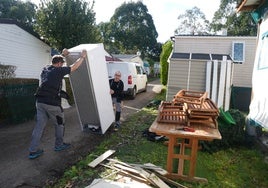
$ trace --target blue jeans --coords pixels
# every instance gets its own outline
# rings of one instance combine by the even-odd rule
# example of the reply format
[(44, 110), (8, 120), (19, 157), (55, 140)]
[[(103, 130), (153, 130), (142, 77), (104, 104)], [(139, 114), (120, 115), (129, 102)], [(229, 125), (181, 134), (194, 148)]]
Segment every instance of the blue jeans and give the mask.
[(113, 97), (112, 96), (112, 101), (115, 106), (115, 111), (117, 112), (121, 112), (121, 102), (117, 102), (117, 98)]
[(56, 137), (55, 143), (55, 147), (63, 144), (64, 128), (64, 114), (62, 108), (58, 106), (49, 105), (41, 103), (36, 103), (37, 115), (37, 120), (36, 124), (32, 133), (32, 137), (29, 149), (30, 152), (34, 152), (38, 150), (38, 146), (39, 146), (43, 131), (47, 123), (48, 119), (50, 119), (53, 123), (55, 127), (55, 139)]

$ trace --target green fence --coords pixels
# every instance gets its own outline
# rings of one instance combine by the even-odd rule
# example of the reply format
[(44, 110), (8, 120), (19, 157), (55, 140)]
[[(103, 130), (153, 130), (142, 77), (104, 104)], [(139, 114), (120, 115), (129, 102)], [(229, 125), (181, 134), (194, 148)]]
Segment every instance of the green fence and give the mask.
[(20, 80), (19, 79), (15, 84), (13, 79), (12, 83), (0, 83), (0, 125), (7, 124), (15, 124), (22, 123), (29, 120), (33, 119), (35, 115), (35, 99), (34, 94), (38, 86), (38, 80), (33, 80), (26, 82), (26, 83)]

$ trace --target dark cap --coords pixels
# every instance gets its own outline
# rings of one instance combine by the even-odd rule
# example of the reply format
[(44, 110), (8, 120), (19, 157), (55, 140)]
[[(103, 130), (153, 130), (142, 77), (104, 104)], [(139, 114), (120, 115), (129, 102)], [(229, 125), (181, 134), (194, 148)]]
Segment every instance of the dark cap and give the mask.
[(64, 57), (61, 55), (54, 55), (52, 58), (52, 64), (56, 64), (60, 62), (64, 63), (65, 61), (64, 62)]

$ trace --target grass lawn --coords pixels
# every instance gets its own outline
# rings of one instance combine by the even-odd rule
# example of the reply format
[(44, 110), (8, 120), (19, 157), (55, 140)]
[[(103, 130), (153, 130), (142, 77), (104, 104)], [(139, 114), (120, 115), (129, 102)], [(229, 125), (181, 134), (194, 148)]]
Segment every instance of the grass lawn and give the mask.
[[(167, 148), (163, 141), (150, 141), (145, 137), (143, 135), (144, 130), (150, 127), (150, 126), (157, 116), (157, 105), (151, 107), (146, 107), (141, 111), (136, 113), (123, 122), (121, 129), (117, 132), (106, 135), (102, 142), (86, 157), (76, 164), (67, 169), (62, 177), (52, 185), (48, 185), (45, 187), (84, 187), (88, 185), (96, 178), (101, 178), (106, 176), (110, 173), (109, 169), (100, 166), (93, 169), (87, 166), (87, 164), (106, 151), (110, 149), (117, 150), (113, 156), (113, 157), (121, 161), (129, 163), (139, 163), (137, 164), (151, 163), (166, 168)], [(257, 145), (234, 146), (230, 145), (227, 147), (219, 147), (215, 150), (200, 150), (198, 153), (196, 176), (208, 178), (208, 183), (191, 183), (178, 180), (176, 181), (188, 187), (199, 188), (215, 188), (242, 188), (253, 187), (264, 188), (268, 187), (268, 165), (264, 160), (264, 154), (258, 149)], [(165, 90), (155, 98), (159, 100), (164, 100)], [(208, 147), (214, 144), (209, 144)]]

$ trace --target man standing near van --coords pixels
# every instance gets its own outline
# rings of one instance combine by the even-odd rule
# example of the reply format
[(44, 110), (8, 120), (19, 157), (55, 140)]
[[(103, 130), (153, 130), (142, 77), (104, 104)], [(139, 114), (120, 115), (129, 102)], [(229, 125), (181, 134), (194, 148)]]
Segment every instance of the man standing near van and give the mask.
[(115, 125), (114, 130), (118, 130), (118, 129), (120, 126), (120, 119), (122, 107), (121, 109), (121, 103), (123, 98), (123, 94), (124, 84), (122, 80), (121, 79), (121, 73), (120, 71), (116, 71), (114, 75), (114, 78), (109, 80), (110, 88), (110, 93), (112, 98), (113, 104), (115, 107)]
[[(64, 132), (64, 117), (63, 110), (61, 106), (61, 97), (64, 97), (61, 90), (62, 84), (62, 80), (64, 76), (78, 69), (78, 68), (84, 61), (87, 55), (87, 51), (83, 50), (80, 57), (72, 65), (68, 66), (63, 66), (64, 62), (64, 57), (60, 55), (54, 55), (52, 58), (52, 64), (47, 66), (43, 68), (41, 75), (41, 83), (36, 93), (36, 97), (37, 121), (34, 129), (32, 133), (32, 138), (29, 149), (29, 159), (34, 159), (40, 156), (44, 151), (38, 148), (42, 134), (48, 120), (50, 118), (55, 126), (55, 146), (54, 150), (59, 151), (64, 150), (70, 147), (71, 145), (63, 142)], [(70, 52), (66, 49), (63, 50), (63, 55), (67, 56)]]

